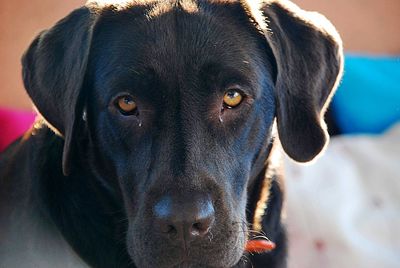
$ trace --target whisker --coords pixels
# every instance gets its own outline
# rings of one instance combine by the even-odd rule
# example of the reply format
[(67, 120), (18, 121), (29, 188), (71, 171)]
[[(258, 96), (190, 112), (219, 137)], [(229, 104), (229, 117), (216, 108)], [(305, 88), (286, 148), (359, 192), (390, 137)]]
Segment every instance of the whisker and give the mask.
[(254, 266), (251, 260), (247, 255), (243, 254), (239, 262), (239, 263), (241, 262), (247, 264), (245, 263), (249, 263), (251, 266), (251, 268), (254, 268)]
[(214, 237), (214, 236), (211, 231), (210, 229), (208, 236), (210, 242), (212, 242), (212, 241)]

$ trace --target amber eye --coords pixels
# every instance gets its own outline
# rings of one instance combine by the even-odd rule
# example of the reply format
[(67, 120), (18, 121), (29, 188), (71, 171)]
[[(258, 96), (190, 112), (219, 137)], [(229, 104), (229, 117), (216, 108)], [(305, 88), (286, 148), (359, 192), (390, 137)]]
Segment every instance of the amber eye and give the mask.
[(116, 105), (119, 111), (124, 115), (133, 115), (137, 113), (137, 105), (132, 96), (128, 95), (123, 95), (125, 96), (120, 96), (116, 101)]
[(223, 98), (223, 101), (226, 107), (229, 108), (233, 108), (237, 106), (242, 102), (243, 98), (242, 94), (235, 90), (230, 90), (226, 92)]

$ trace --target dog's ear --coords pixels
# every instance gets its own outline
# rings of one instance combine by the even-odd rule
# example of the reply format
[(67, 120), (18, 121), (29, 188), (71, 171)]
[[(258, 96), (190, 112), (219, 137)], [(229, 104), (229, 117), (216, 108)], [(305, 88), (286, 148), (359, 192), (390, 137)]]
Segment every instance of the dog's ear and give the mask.
[(286, 153), (293, 159), (300, 162), (310, 161), (323, 150), (329, 138), (326, 129), (326, 125), (323, 119), (326, 107), (341, 78), (343, 61), (341, 39), (332, 24), (323, 16), (317, 13), (304, 11), (289, 1), (281, 0), (270, 0), (265, 2), (260, 6), (254, 6), (254, 2), (247, 6), (253, 19), (263, 31), (275, 58), (276, 68), (275, 93), (277, 105), (276, 115), (279, 138)]
[(92, 37), (92, 33), (96, 18), (96, 14), (87, 7), (83, 7), (72, 12), (68, 16), (61, 20), (53, 27), (40, 33), (34, 40), (22, 58), (24, 85), (35, 106), (39, 112), (50, 125), (50, 127), (64, 137), (63, 163), (62, 161), (64, 175), (68, 175), (69, 171), (69, 165), (74, 143), (73, 137), (82, 115), (83, 110), (82, 89), (90, 47)]

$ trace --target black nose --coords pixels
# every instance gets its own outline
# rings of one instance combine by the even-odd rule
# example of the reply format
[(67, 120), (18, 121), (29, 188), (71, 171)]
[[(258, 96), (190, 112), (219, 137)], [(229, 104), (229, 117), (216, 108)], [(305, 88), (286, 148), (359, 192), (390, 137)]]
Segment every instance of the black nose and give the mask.
[(215, 219), (214, 207), (211, 200), (208, 195), (196, 194), (188, 194), (188, 195), (175, 198), (171, 196), (165, 196), (156, 203), (153, 210), (156, 231), (161, 232), (163, 236), (167, 237), (173, 241), (187, 243), (199, 238), (203, 237), (208, 234)]

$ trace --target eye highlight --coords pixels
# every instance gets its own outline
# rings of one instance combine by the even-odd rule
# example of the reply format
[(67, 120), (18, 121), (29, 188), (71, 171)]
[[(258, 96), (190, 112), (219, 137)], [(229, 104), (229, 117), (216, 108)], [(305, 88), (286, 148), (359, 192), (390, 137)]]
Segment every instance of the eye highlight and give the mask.
[(115, 106), (116, 106), (120, 113), (126, 116), (135, 115), (137, 114), (137, 105), (132, 96), (130, 95), (125, 95), (118, 97), (115, 102)]
[(226, 92), (223, 98), (224, 105), (228, 108), (232, 108), (237, 107), (241, 103), (243, 99), (243, 95), (238, 91), (234, 89), (231, 89)]

